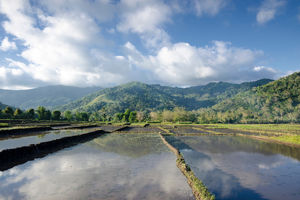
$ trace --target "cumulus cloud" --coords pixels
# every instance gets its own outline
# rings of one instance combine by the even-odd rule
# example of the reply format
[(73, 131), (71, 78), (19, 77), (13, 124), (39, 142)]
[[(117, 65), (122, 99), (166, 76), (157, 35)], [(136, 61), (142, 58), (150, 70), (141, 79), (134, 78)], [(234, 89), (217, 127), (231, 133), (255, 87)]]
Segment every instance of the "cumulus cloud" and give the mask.
[(197, 15), (200, 16), (205, 14), (213, 16), (219, 13), (220, 10), (225, 6), (228, 1), (224, 0), (194, 0), (194, 4)]
[[(69, 85), (91, 85), (95, 84), (102, 85), (111, 83), (120, 77), (117, 70), (111, 71), (104, 71), (103, 66), (108, 57), (104, 55), (100, 58), (99, 53), (95, 54), (95, 50), (99, 51), (107, 45), (106, 41), (101, 38), (101, 29), (97, 24), (94, 17), (87, 12), (74, 9), (67, 11), (65, 9), (67, 2), (63, 4), (56, 0), (57, 8), (56, 13), (51, 15), (52, 11), (51, 6), (43, 8), (49, 8), (48, 12), (36, 9), (26, 0), (19, 0), (17, 1), (1, 1), (1, 13), (5, 14), (9, 20), (6, 21), (2, 24), (6, 32), (16, 37), (23, 42), (25, 48), (19, 55), (29, 63), (20, 67), (19, 63), (9, 60), (10, 65), (14, 67), (18, 67), (24, 72), (30, 74), (34, 79), (50, 83), (57, 83)], [(109, 1), (98, 1), (100, 5), (104, 5), (109, 4)], [(43, 1), (43, 5), (48, 5), (49, 1)], [(83, 2), (90, 3), (87, 1), (80, 1), (82, 6)], [(114, 56), (109, 57), (114, 58)]]
[(2, 51), (7, 51), (13, 49), (11, 50), (16, 50), (17, 48), (16, 44), (14, 43), (16, 42), (13, 42), (9, 41), (8, 37), (4, 37), (4, 38), (1, 43), (0, 48)]
[(164, 23), (171, 21), (171, 16), (172, 12), (172, 8), (162, 2), (164, 1), (154, 0), (141, 1), (135, 0), (122, 0), (120, 6), (121, 8), (122, 6), (121, 22), (117, 25), (117, 29), (122, 32), (130, 32), (135, 33), (140, 35), (146, 46), (151, 48), (161, 46), (167, 44), (169, 41), (169, 36), (162, 27)]
[(256, 16), (256, 19), (259, 24), (264, 24), (273, 19), (276, 15), (278, 11), (281, 7), (285, 5), (285, 1), (283, 0), (264, 0), (261, 5)]
[(160, 81), (166, 84), (179, 85), (193, 85), (204, 84), (213, 81), (223, 81), (238, 82), (254, 80), (267, 77), (271, 78), (274, 77), (277, 72), (271, 68), (260, 66), (255, 66), (255, 63), (258, 62), (263, 55), (263, 51), (254, 51), (249, 49), (234, 47), (230, 43), (221, 41), (214, 41), (211, 46), (199, 47), (192, 46), (187, 43), (177, 43), (160, 49), (156, 55), (144, 56), (135, 49), (131, 44), (126, 46), (130, 51), (128, 58), (136, 65), (152, 70), (154, 76), (158, 77)]
[[(243, 48), (235, 47), (229, 43), (222, 41), (214, 41), (210, 46), (193, 46), (188, 43), (172, 43), (168, 34), (164, 29), (164, 25), (173, 22), (171, 18), (175, 12), (180, 12), (178, 1), (170, 5), (163, 1), (155, 0), (140, 1), (136, 0), (125, 0), (115, 3), (105, 0), (86, 1), (82, 0), (69, 0), (65, 1), (55, 0), (43, 0), (35, 2), (27, 0), (1, 0), (0, 5), (0, 13), (6, 16), (2, 24), (5, 31), (9, 36), (4, 38), (10, 45), (10, 49), (14, 49), (14, 43), (7, 39), (13, 37), (18, 43), (18, 54), (12, 59), (6, 59), (7, 65), (1, 67), (2, 77), (1, 81), (2, 87), (18, 88), (22, 86), (30, 87), (51, 84), (59, 84), (79, 86), (110, 86), (131, 81), (141, 81), (151, 83), (161, 83), (169, 85), (191, 85), (204, 84), (211, 81), (240, 81), (257, 79), (266, 74), (271, 79), (275, 72), (267, 68), (253, 68), (260, 65), (259, 61), (264, 52)], [(225, 1), (216, 0), (212, 1), (197, 0), (197, 4), (202, 8), (201, 14), (215, 15), (225, 5)], [(146, 50), (140, 51), (131, 40), (118, 43), (109, 40), (107, 34), (114, 38), (121, 37), (125, 34), (138, 36), (145, 45)], [(119, 18), (114, 15), (118, 13)]]

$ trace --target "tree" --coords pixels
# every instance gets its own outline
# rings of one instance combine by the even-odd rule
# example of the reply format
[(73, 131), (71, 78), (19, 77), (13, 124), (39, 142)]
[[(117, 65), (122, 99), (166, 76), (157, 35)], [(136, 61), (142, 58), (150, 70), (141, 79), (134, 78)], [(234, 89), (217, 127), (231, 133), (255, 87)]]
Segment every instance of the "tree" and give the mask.
[(39, 120), (44, 120), (45, 118), (46, 111), (45, 107), (41, 106), (38, 106), (37, 110), (36, 110), (38, 117)]
[(68, 120), (69, 121), (71, 121), (73, 119), (73, 115), (71, 111), (68, 110), (64, 112), (64, 118)]
[(130, 109), (126, 109), (123, 115), (123, 119), (121, 119), (125, 122), (129, 122), (129, 117), (131, 112)]
[(120, 122), (121, 121), (123, 117), (123, 113), (116, 113), (114, 116), (114, 121), (116, 122)]
[(82, 111), (81, 116), (82, 121), (88, 121), (89, 120), (89, 116), (88, 113), (84, 112), (83, 113)]
[(146, 116), (144, 112), (138, 111), (137, 114), (137, 120), (140, 122), (145, 121), (145, 118)]
[(12, 118), (12, 117), (14, 113), (13, 109), (11, 107), (7, 106), (3, 111), (3, 112), (7, 118)]
[(21, 110), (18, 108), (17, 108), (14, 113), (14, 117), (17, 119), (19, 119), (23, 117), (23, 113), (22, 110)]
[(34, 109), (30, 108), (32, 109), (28, 109), (25, 113), (26, 118), (29, 119), (34, 119), (35, 117), (35, 113)]
[(60, 120), (61, 114), (61, 112), (57, 110), (56, 110), (52, 112), (52, 119), (55, 120)]
[(174, 113), (173, 112), (168, 110), (164, 110), (162, 113), (162, 120), (166, 122), (172, 122), (174, 118)]
[(51, 111), (50, 110), (46, 110), (45, 115), (45, 120), (50, 120), (51, 118)]
[(40, 120), (50, 120), (51, 118), (51, 112), (50, 110), (46, 110), (46, 108), (42, 106), (39, 106), (37, 109), (37, 113), (39, 121)]
[(157, 112), (150, 112), (150, 117), (152, 121), (158, 121), (159, 119), (159, 113)]
[(84, 112), (76, 112), (75, 117), (77, 121), (88, 121), (89, 120), (89, 116), (88, 113)]
[(132, 113), (131, 111), (128, 119), (130, 123), (132, 123), (136, 122), (137, 118), (137, 112), (136, 111), (132, 111)]

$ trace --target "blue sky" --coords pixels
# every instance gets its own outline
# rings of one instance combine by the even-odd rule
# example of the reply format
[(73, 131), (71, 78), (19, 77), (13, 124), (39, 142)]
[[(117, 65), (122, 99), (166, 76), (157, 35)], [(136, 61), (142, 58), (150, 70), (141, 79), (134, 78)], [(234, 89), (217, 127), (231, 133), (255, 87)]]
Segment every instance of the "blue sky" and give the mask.
[(266, 78), (275, 79), (300, 70), (300, 1), (296, 0), (148, 0), (122, 0), (118, 1), (102, 0), (0, 0), (0, 88), (11, 89), (20, 89), (57, 84), (80, 86), (111, 86), (133, 81), (138, 81), (176, 86), (184, 86), (199, 85), (214, 81), (242, 82)]

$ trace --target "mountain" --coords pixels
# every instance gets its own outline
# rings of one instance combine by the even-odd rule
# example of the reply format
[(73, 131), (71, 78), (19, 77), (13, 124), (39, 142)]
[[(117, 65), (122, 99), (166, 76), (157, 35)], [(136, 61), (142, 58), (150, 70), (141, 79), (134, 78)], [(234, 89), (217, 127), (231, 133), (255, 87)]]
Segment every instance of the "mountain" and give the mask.
[(300, 120), (300, 72), (296, 72), (291, 75), (258, 87), (252, 89), (252, 90), (241, 92), (231, 98), (226, 99), (223, 101), (213, 106), (210, 110), (214, 112), (220, 113), (224, 113), (229, 112), (234, 113), (235, 116), (239, 116), (245, 120), (263, 121), (274, 122), (295, 121)]
[(0, 108), (1, 110), (7, 107), (7, 105), (3, 104), (0, 102)]
[(175, 107), (183, 107), (188, 110), (195, 110), (201, 108), (211, 107), (224, 99), (231, 97), (239, 92), (248, 90), (254, 87), (268, 83), (273, 80), (264, 79), (258, 81), (239, 84), (226, 83), (224, 82), (212, 83), (202, 86), (198, 86), (186, 88), (171, 87), (158, 85), (150, 85), (138, 82), (133, 82), (111, 88), (101, 90), (63, 106), (60, 106), (59, 109), (64, 110), (82, 111), (93, 112), (101, 110), (105, 110), (106, 113), (111, 114), (118, 112), (122, 112), (128, 108), (132, 110), (143, 111), (161, 110), (166, 109), (172, 109)]
[(97, 91), (102, 88), (97, 87), (93, 87), (83, 88), (68, 86), (57, 85), (55, 86), (49, 86), (43, 87), (27, 90), (0, 90), (0, 100), (2, 103), (17, 107), (24, 109), (33, 108), (40, 106), (44, 106), (50, 109), (57, 106), (66, 104), (70, 102), (78, 99), (89, 94)]

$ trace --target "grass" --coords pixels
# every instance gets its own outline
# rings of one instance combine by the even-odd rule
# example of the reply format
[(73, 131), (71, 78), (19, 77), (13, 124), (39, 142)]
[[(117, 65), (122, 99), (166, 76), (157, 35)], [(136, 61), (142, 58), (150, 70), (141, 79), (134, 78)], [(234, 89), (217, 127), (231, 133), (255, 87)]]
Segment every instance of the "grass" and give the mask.
[(240, 130), (249, 131), (267, 131), (272, 132), (270, 131), (279, 132), (296, 133), (300, 133), (300, 125), (298, 124), (214, 124), (212, 125), (204, 125), (206, 126), (214, 128), (223, 128)]
[[(257, 139), (262, 139), (266, 141), (273, 142), (283, 143), (287, 145), (300, 145), (300, 125), (298, 124), (207, 124), (195, 129), (199, 129), (210, 133), (215, 134), (221, 133), (217, 129), (226, 129), (230, 130), (243, 131), (248, 133), (246, 134), (240, 131), (239, 135), (246, 136), (252, 136)], [(226, 133), (226, 135), (229, 134), (230, 133)], [(210, 129), (215, 129), (213, 130)], [(256, 135), (258, 134), (259, 136)]]
[(300, 145), (300, 135), (290, 135), (286, 136), (282, 136), (272, 137), (268, 137), (274, 140), (280, 141), (281, 142), (295, 144)]
[(0, 127), (8, 127), (10, 125), (7, 123), (0, 123)]
[(207, 188), (200, 179), (197, 178), (194, 173), (191, 169), (186, 163), (182, 154), (173, 146), (168, 142), (162, 134), (160, 134), (160, 136), (164, 144), (175, 154), (177, 158), (176, 162), (177, 166), (186, 177), (188, 183), (191, 187), (196, 200), (215, 200), (215, 196), (211, 193), (209, 192)]
[(168, 129), (164, 128), (160, 126), (158, 128), (160, 129), (166, 133), (170, 135), (171, 135), (175, 134)]

